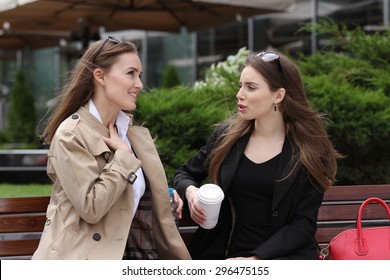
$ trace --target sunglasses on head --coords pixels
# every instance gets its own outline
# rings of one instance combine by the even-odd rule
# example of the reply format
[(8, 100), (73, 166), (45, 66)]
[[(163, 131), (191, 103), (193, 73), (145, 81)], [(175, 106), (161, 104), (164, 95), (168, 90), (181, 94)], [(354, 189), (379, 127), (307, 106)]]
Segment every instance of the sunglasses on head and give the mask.
[(256, 56), (262, 59), (263, 61), (268, 62), (279, 62), (280, 64), (280, 57), (277, 53), (271, 52), (263, 52), (265, 51), (258, 53)]
[(268, 51), (269, 52), (264, 51), (259, 53), (255, 56), (261, 58), (263, 61), (273, 63), (275, 62), (278, 63), (278, 67), (280, 72), (282, 76), (283, 82), (285, 85), (285, 79), (282, 67), (280, 60), (280, 56), (277, 53)]
[(115, 44), (119, 44), (120, 42), (119, 40), (112, 36), (108, 36), (105, 40), (101, 45), (95, 54), (92, 59), (92, 62), (95, 62), (96, 59), (98, 55), (99, 55), (103, 48), (106, 44), (106, 43), (110, 41), (111, 42)]

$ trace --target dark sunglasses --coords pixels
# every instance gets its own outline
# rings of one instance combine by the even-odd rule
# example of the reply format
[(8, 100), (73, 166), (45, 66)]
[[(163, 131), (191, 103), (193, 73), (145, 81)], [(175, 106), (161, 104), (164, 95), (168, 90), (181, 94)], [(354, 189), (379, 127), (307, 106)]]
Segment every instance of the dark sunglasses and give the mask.
[(106, 43), (110, 41), (111, 42), (115, 44), (119, 44), (120, 42), (119, 40), (112, 36), (108, 36), (105, 40), (101, 45), (95, 54), (92, 59), (92, 62), (96, 62), (95, 61), (97, 57), (100, 53), (106, 44)]
[(283, 83), (285, 84), (285, 79), (282, 67), (280, 60), (280, 56), (277, 53), (273, 52), (266, 52), (264, 51), (259, 53), (255, 56), (261, 58), (263, 61), (273, 63), (278, 63), (278, 67), (280, 72), (282, 76)]

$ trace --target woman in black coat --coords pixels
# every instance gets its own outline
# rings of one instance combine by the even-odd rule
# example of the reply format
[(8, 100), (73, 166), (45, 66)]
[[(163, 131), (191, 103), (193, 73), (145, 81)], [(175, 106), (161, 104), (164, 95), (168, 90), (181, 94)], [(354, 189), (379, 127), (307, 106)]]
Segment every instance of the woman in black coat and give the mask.
[(203, 224), (207, 218), (198, 202), (196, 194), (198, 189), (206, 180), (219, 185), (224, 192), (225, 198), (222, 203), (219, 219), (215, 228), (211, 229), (198, 228), (189, 246), (192, 259), (316, 259), (318, 255), (318, 247), (315, 237), (318, 210), (323, 198), (323, 193), (334, 183), (337, 166), (336, 161), (340, 156), (329, 140), (321, 117), (309, 106), (299, 72), (295, 64), (285, 56), (277, 52), (263, 52), (249, 54), (241, 74), (239, 85), (237, 114), (219, 125), (205, 145), (181, 167), (177, 170), (174, 181), (177, 190), (188, 206), (192, 219), (199, 225)]

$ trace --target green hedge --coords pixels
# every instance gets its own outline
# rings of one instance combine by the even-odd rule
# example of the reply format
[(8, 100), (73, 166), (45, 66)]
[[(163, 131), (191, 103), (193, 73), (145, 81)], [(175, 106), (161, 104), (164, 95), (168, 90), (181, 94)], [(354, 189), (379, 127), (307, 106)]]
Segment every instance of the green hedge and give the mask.
[(210, 135), (215, 125), (236, 112), (237, 101), (235, 96), (238, 89), (238, 82), (240, 74), (240, 68), (249, 51), (242, 47), (236, 55), (229, 56), (227, 60), (211, 66), (209, 70), (206, 71), (204, 80), (197, 81), (193, 87), (178, 86), (171, 88), (158, 88), (150, 91), (139, 96), (137, 103), (136, 120), (145, 123), (145, 126), (149, 128), (153, 137), (156, 137), (156, 144), (165, 168), (168, 180), (172, 181), (176, 169), (181, 165), (202, 146)]
[(331, 120), (328, 124), (328, 130), (338, 150), (345, 155), (345, 159), (339, 161), (339, 170), (338, 174), (339, 184), (365, 184), (386, 183), (390, 182), (390, 120), (390, 66), (388, 62), (390, 55), (389, 32), (381, 33), (366, 34), (359, 28), (349, 30), (344, 26), (327, 21), (317, 26), (321, 36), (331, 38), (331, 44), (314, 55), (301, 58), (298, 63), (304, 78), (304, 82), (308, 89), (309, 100), (318, 111), (326, 113)]
[[(330, 136), (336, 147), (346, 157), (340, 160), (336, 184), (371, 184), (390, 183), (390, 65), (388, 61), (390, 54), (389, 33), (366, 34), (358, 28), (350, 31), (329, 21), (316, 26), (320, 35), (332, 40), (329, 46), (313, 55), (301, 57), (295, 60), (301, 71), (309, 100), (316, 110), (327, 115), (328, 119), (326, 123)], [(193, 88), (179, 86), (169, 89), (154, 89), (139, 97), (136, 120), (144, 122), (156, 139), (156, 143), (168, 176), (168, 180), (172, 180), (175, 170), (203, 145), (210, 134), (214, 125), (236, 111), (236, 96), (241, 64), (249, 51), (241, 49), (237, 54), (213, 66), (207, 71), (205, 79), (196, 83)]]
[(155, 89), (143, 94), (139, 96), (137, 103), (137, 107), (135, 119), (143, 124), (150, 129), (152, 136), (156, 138), (156, 144), (165, 168), (167, 174), (168, 180), (172, 181), (175, 170), (203, 145), (212, 131), (214, 125), (228, 116), (230, 112), (229, 103), (232, 104), (230, 98), (224, 89), (212, 88), (204, 88), (200, 90), (182, 86), (178, 86), (170, 89)]

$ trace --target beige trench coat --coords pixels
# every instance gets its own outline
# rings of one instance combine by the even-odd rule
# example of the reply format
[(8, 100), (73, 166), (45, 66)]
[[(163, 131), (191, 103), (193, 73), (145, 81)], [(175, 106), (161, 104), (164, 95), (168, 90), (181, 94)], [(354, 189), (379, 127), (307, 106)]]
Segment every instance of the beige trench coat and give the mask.
[(109, 132), (86, 108), (81, 107), (78, 111), (63, 122), (57, 130), (48, 154), (47, 172), (54, 183), (50, 203), (47, 210), (47, 220), (39, 246), (32, 259), (122, 259), (130, 229), (133, 206), (132, 174), (141, 166), (149, 184), (152, 198), (152, 217), (140, 223), (151, 223), (153, 236), (159, 259), (190, 259), (190, 255), (175, 226), (170, 209), (167, 180), (163, 167), (148, 129), (130, 125), (127, 136), (137, 157), (119, 148), (115, 153), (110, 150), (99, 135), (109, 136)]

